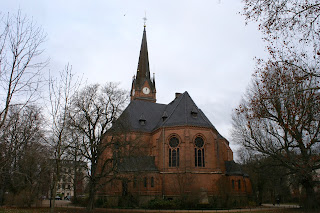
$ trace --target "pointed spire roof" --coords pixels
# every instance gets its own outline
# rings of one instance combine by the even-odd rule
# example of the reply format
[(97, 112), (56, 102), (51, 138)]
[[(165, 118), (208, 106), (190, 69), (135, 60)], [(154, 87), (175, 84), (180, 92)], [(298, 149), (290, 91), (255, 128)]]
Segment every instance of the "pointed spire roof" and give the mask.
[(147, 43), (146, 32), (146, 28), (144, 25), (144, 28), (141, 46), (140, 53), (137, 70), (136, 79), (137, 86), (142, 86), (142, 85), (146, 79), (150, 79), (150, 72), (149, 65), (148, 52)]

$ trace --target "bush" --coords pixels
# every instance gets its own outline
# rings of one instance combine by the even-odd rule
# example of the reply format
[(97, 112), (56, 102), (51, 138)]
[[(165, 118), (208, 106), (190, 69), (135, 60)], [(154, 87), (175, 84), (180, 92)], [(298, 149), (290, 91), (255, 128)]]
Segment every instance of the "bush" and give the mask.
[(95, 202), (95, 206), (98, 208), (104, 208), (108, 207), (107, 199), (106, 199), (103, 197), (98, 197), (98, 198)]
[(119, 199), (118, 206), (121, 207), (130, 208), (134, 208), (138, 207), (138, 203), (139, 203), (137, 198), (131, 195), (126, 195), (128, 196), (120, 197)]
[(31, 206), (34, 202), (35, 204), (36, 196), (32, 194), (29, 190), (22, 190), (20, 193), (16, 194), (14, 194), (10, 193), (5, 196), (5, 200), (4, 201), (6, 205), (10, 206), (25, 207), (31, 207)]
[(257, 205), (255, 201), (248, 201), (248, 206), (251, 207), (256, 207)]
[(156, 198), (156, 199), (149, 201), (147, 205), (147, 208), (152, 209), (180, 209), (182, 205), (181, 206), (181, 201), (177, 199), (178, 200), (172, 200)]
[(73, 196), (73, 198), (71, 198), (71, 202), (76, 205), (83, 206), (83, 207), (87, 206), (88, 202), (88, 197), (86, 196), (77, 196), (76, 200)]

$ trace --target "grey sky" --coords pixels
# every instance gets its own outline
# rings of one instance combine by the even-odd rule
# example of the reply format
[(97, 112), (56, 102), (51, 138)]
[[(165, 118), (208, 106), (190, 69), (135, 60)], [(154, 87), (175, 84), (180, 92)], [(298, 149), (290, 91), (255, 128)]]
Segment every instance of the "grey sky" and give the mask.
[(157, 102), (162, 103), (169, 103), (174, 97), (174, 93), (188, 91), (195, 102), (204, 112), (222, 135), (231, 141), (231, 112), (238, 104), (251, 78), (254, 68), (254, 57), (265, 57), (265, 49), (256, 25), (252, 23), (245, 27), (244, 18), (239, 13), (242, 9), (241, 0), (177, 0), (173, 1), (165, 0), (158, 1), (152, 0), (139, 1), (125, 0), (96, 0), (92, 1), (78, 0), (57, 0), (53, 1), (37, 0), (1, 0), (1, 12), (8, 12), (15, 13), (19, 8), (30, 17), (47, 32), (48, 36), (43, 57), (50, 57), (50, 64), (48, 68), (53, 72), (59, 72), (68, 62), (72, 65), (73, 71), (87, 79), (89, 83), (102, 83), (110, 81), (121, 82), (121, 87), (130, 90), (132, 77), (136, 71), (143, 29), (143, 18), (146, 10), (147, 18), (147, 36), (151, 73), (156, 72)]

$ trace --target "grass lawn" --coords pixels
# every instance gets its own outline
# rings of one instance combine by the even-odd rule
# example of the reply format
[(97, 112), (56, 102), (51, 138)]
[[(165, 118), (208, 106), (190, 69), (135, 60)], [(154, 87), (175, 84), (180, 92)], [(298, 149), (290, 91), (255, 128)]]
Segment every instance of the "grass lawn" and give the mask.
[[(151, 213), (156, 212), (169, 213), (173, 212), (186, 213), (206, 213), (225, 212), (236, 213), (234, 212), (248, 213), (252, 212), (263, 213), (319, 213), (319, 209), (318, 211), (306, 211), (298, 209), (268, 209), (264, 210), (260, 209), (254, 209), (248, 210), (242, 209), (241, 211), (237, 210), (226, 210), (222, 211), (216, 210), (218, 211), (212, 210), (189, 210), (191, 211), (185, 210), (139, 210), (133, 209), (135, 210), (127, 209), (128, 210), (122, 209), (96, 209), (92, 212), (95, 213), (120, 213), (118, 212), (124, 213), (128, 212), (128, 213), (132, 212), (133, 213)], [(46, 207), (44, 208), (10, 208), (6, 207), (8, 208), (0, 208), (0, 213), (49, 213), (50, 209)], [(56, 213), (87, 213), (86, 209), (82, 208), (56, 208)]]

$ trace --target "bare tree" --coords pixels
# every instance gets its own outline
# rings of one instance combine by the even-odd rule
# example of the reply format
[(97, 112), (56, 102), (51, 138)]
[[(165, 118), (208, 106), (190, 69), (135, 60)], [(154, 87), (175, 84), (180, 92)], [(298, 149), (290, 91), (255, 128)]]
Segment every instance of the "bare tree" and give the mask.
[[(5, 131), (1, 131), (0, 136), (0, 204), (2, 204), (4, 196), (4, 192), (6, 192), (6, 196), (11, 196), (7, 199), (10, 203), (22, 205), (31, 205), (35, 200), (41, 196), (47, 184), (47, 175), (49, 170), (47, 157), (48, 153), (48, 148), (43, 144), (43, 140), (45, 132), (41, 127), (43, 124), (43, 118), (40, 108), (33, 106), (27, 106), (21, 110), (19, 107), (11, 107), (8, 113), (8, 117), (3, 127)], [(20, 202), (15, 202), (18, 198)]]
[(270, 157), (275, 160), (275, 164), (281, 165), (287, 168), (290, 173), (294, 174), (299, 183), (304, 186), (307, 196), (306, 206), (313, 206), (314, 202), (313, 180), (314, 172), (319, 166), (319, 152), (319, 114), (318, 110), (319, 106), (320, 50), (320, 3), (316, 0), (296, 0), (292, 1), (282, 0), (244, 0), (244, 15), (247, 21), (254, 21), (259, 23), (259, 28), (264, 34), (264, 39), (267, 43), (267, 48), (271, 57), (269, 61), (258, 60), (258, 68), (251, 91), (246, 92), (247, 97), (240, 106), (235, 117), (235, 131), (238, 138), (248, 149), (252, 149), (262, 154), (264, 158)]
[(173, 171), (174, 178), (173, 176), (174, 183), (172, 187), (175, 193), (179, 195), (182, 205), (186, 206), (190, 204), (191, 203), (199, 203), (199, 197), (200, 191), (194, 191), (193, 185), (195, 184), (195, 176), (184, 168), (176, 167), (174, 173)]
[(310, 42), (308, 41), (315, 39), (313, 42), (319, 44), (320, 28), (320, 21), (319, 23), (320, 15), (320, 4), (318, 0), (295, 0), (291, 1), (285, 0), (244, 0), (244, 14), (246, 17), (247, 22), (251, 20), (261, 23), (259, 25), (259, 29), (263, 31), (265, 34), (270, 35), (277, 36), (281, 35), (287, 37), (302, 35), (298, 39)]
[(251, 183), (252, 184), (253, 194), (257, 204), (268, 203), (275, 203), (277, 198), (283, 202), (292, 202), (293, 198), (292, 194), (290, 193), (290, 189), (294, 189), (294, 182), (291, 181), (288, 169), (284, 168), (279, 162), (275, 161), (270, 156), (264, 156), (256, 151), (243, 147), (237, 152), (240, 156), (242, 168), (249, 174)]
[(320, 160), (319, 156), (320, 144), (320, 97), (318, 89), (319, 85), (317, 78), (313, 74), (308, 75), (290, 64), (286, 64), (270, 61), (257, 70), (251, 86), (246, 94), (246, 97), (234, 113), (234, 134), (236, 139), (245, 147), (253, 150), (271, 158), (279, 165), (287, 169), (291, 175), (295, 177), (304, 188), (306, 192), (306, 207), (317, 207), (314, 189), (315, 183), (314, 176), (315, 170), (320, 169)]
[(88, 176), (89, 194), (88, 211), (92, 210), (94, 207), (94, 201), (100, 180), (110, 174), (110, 170), (106, 170), (108, 162), (107, 160), (98, 167), (98, 160), (103, 159), (102, 156), (106, 149), (113, 147), (111, 143), (103, 143), (103, 138), (105, 133), (111, 126), (113, 121), (119, 117), (127, 103), (128, 97), (126, 91), (119, 89), (117, 84), (113, 83), (109, 83), (102, 87), (97, 84), (87, 86), (82, 90), (76, 94), (72, 101), (72, 109), (69, 116), (70, 122), (70, 126), (84, 136), (80, 148), (81, 154), (86, 160), (89, 166)]
[(311, 74), (320, 78), (320, 5), (318, 0), (296, 0), (292, 1), (284, 0), (244, 0), (244, 10), (243, 14), (245, 17), (247, 22), (254, 21), (259, 23), (259, 28), (263, 33), (264, 37), (263, 38), (267, 43), (267, 48), (273, 61), (280, 62), (285, 66), (289, 65), (294, 66), (307, 74)]
[(11, 105), (17, 105), (22, 107), (34, 100), (35, 94), (38, 91), (41, 77), (40, 73), (43, 67), (46, 65), (47, 61), (41, 62), (39, 58), (43, 51), (41, 48), (42, 43), (44, 42), (46, 37), (41, 28), (36, 25), (33, 21), (22, 15), (20, 11), (18, 11), (17, 15), (11, 16), (2, 16), (0, 20), (0, 96), (1, 101), (0, 108), (0, 129), (2, 129), (8, 114), (9, 109)]
[[(68, 123), (68, 118), (70, 107), (70, 102), (72, 97), (79, 87), (81, 83), (77, 80), (74, 80), (74, 76), (72, 73), (72, 67), (68, 64), (63, 71), (58, 74), (60, 74), (58, 78), (54, 78), (50, 75), (49, 82), (49, 87), (50, 109), (50, 118), (51, 122), (50, 129), (50, 136), (47, 141), (54, 151), (53, 160), (54, 169), (52, 175), (51, 198), (55, 198), (57, 190), (57, 185), (60, 178), (61, 168), (61, 162), (66, 154), (66, 150), (69, 146), (71, 133), (70, 134)], [(55, 199), (50, 199), (51, 212), (54, 212), (55, 204)]]
[(73, 197), (73, 203), (76, 204), (78, 203), (78, 192), (83, 193), (84, 189), (84, 185), (85, 173), (87, 170), (88, 165), (87, 164), (84, 158), (81, 154), (80, 150), (81, 146), (81, 142), (83, 141), (83, 135), (79, 134), (75, 129), (68, 127), (68, 132), (69, 138), (66, 153), (65, 159), (69, 161), (70, 163), (69, 168), (72, 172), (68, 175), (71, 179), (72, 183)]

